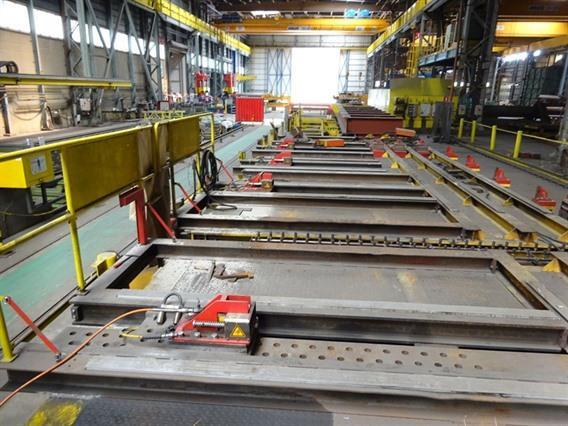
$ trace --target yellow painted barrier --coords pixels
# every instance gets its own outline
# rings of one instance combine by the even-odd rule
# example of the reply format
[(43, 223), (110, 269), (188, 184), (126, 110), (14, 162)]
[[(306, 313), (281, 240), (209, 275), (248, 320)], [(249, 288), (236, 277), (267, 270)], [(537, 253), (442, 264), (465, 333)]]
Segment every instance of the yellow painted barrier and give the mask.
[(471, 123), (471, 124), (470, 143), (474, 143), (476, 135), (477, 121), (478, 120), (473, 120)]
[(497, 130), (497, 126), (495, 125), (494, 124), (491, 128), (490, 146), (489, 147), (490, 151), (494, 151), (495, 150), (496, 140)]
[(519, 157), (522, 141), (523, 135), (523, 131), (517, 131), (515, 142), (515, 144), (513, 154), (513, 158), (516, 159)]
[(458, 133), (457, 138), (461, 140), (463, 136), (464, 124), (465, 121), (464, 118), (460, 118), (458, 130)]
[(3, 312), (2, 304), (4, 304), (5, 296), (0, 296), (0, 346), (2, 350), (2, 362), (10, 362), (14, 360), (16, 356), (14, 354), (12, 345), (10, 341), (8, 332)]

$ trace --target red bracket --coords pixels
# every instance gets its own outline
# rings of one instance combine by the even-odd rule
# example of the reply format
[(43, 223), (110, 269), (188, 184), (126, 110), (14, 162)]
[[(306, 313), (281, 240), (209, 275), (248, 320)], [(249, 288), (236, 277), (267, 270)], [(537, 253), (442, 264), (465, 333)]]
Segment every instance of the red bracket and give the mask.
[(244, 187), (244, 191), (268, 191), (272, 190), (274, 184), (273, 178), (273, 174), (270, 172), (266, 172), (264, 171), (257, 174), (249, 179)]
[(275, 155), (271, 161), (270, 160), (269, 165), (280, 165), (282, 164), (287, 165), (291, 165), (292, 159), (292, 151), (288, 150), (279, 153)]
[(9, 297), (4, 298), (5, 303), (9, 305), (14, 311), (34, 332), (42, 341), (50, 351), (54, 353), (58, 358), (61, 354), (61, 351), (57, 347), (51, 340), (47, 338), (39, 328), (33, 321), (16, 303), (13, 299)]
[(135, 186), (124, 192), (119, 195), (119, 205), (122, 207), (128, 205), (133, 202), (135, 203), (137, 230), (137, 238), (139, 244), (144, 245), (148, 243), (148, 234), (146, 224), (145, 198), (144, 191), (141, 187)]

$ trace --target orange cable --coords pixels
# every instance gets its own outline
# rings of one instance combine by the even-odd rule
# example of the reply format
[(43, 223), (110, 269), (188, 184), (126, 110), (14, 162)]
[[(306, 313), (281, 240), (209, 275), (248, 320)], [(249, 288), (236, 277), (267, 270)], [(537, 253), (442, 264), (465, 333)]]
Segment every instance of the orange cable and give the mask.
[(65, 357), (52, 366), (32, 378), (13, 391), (0, 401), (0, 409), (17, 394), (30, 385), (55, 370), (73, 358), (96, 337), (116, 322), (126, 317), (134, 314), (147, 312), (152, 310), (154, 308), (140, 308), (138, 309), (132, 310), (118, 316), (98, 329), (94, 334), (90, 336), (84, 341), (81, 344)]

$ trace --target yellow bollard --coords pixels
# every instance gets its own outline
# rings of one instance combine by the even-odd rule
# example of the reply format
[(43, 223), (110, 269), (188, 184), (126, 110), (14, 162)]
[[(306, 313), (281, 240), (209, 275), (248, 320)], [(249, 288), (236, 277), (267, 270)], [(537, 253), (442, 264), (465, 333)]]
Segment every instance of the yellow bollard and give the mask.
[(476, 134), (477, 120), (473, 120), (471, 126), (470, 143), (474, 144)]
[(2, 358), (1, 362), (7, 363), (13, 361), (16, 357), (13, 352), (12, 345), (10, 341), (3, 313), (2, 304), (5, 298), (4, 296), (0, 296), (0, 346), (2, 350)]
[(514, 149), (513, 154), (513, 158), (516, 159), (517, 159), (520, 153), (521, 145), (522, 141), (523, 131), (518, 130), (517, 132)]
[(490, 145), (489, 147), (490, 151), (494, 151), (495, 150), (496, 140), (497, 130), (497, 126), (495, 125), (494, 124), (491, 128), (491, 132)]
[(463, 136), (464, 124), (464, 118), (460, 118), (458, 130), (458, 134), (457, 136), (459, 140), (461, 140)]

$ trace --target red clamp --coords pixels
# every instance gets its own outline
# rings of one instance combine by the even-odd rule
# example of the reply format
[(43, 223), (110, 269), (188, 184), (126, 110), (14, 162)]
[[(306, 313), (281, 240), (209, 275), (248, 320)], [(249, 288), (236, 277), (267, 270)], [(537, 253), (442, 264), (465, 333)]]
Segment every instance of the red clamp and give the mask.
[(187, 343), (211, 345), (219, 345), (248, 348), (253, 339), (253, 334), (256, 328), (256, 322), (255, 305), (250, 296), (240, 295), (217, 295), (202, 309), (198, 313), (183, 318), (176, 327), (173, 341), (179, 343)]
[(541, 186), (537, 186), (535, 197), (531, 200), (540, 206), (544, 207), (552, 211), (556, 206), (556, 201), (550, 198), (548, 193), (546, 189)]
[(450, 158), (452, 160), (458, 160), (459, 158), (451, 146), (448, 146), (446, 149), (446, 156)]
[(480, 166), (479, 164), (474, 158), (471, 154), (468, 154), (466, 158), (466, 162), (465, 163), (466, 167), (467, 167), (472, 170), (478, 172), (480, 171)]
[(511, 185), (511, 180), (505, 176), (504, 170), (502, 168), (496, 167), (494, 175), (493, 180), (501, 186), (504, 187), (510, 187)]
[(270, 160), (269, 165), (291, 165), (292, 163), (292, 151), (288, 150), (285, 150), (275, 155), (271, 161)]
[(246, 184), (244, 188), (245, 191), (271, 191), (274, 185), (273, 174), (270, 172), (266, 172), (262, 172), (257, 174), (249, 179)]
[(294, 138), (290, 137), (286, 137), (277, 145), (277, 149), (281, 150), (292, 149), (294, 146)]

